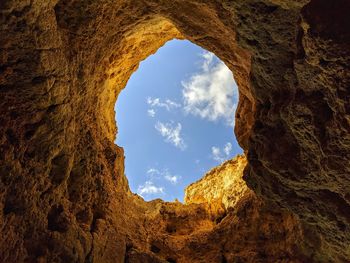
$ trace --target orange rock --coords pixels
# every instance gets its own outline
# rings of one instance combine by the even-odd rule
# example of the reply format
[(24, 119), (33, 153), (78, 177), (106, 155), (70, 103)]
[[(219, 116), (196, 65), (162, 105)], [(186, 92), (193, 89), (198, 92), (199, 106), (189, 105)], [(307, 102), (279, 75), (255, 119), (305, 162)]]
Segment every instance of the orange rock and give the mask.
[[(0, 262), (293, 262), (350, 262), (350, 175), (350, 127), (349, 114), (350, 58), (349, 1), (345, 0), (172, 0), (93, 0), (56, 0), (52, 1), (0, 0), (0, 251)], [(208, 194), (195, 194), (188, 190), (190, 200), (211, 200), (207, 203), (185, 205), (157, 200), (148, 203), (131, 193), (124, 172), (124, 151), (113, 143), (118, 130), (114, 121), (114, 106), (118, 95), (140, 63), (165, 43), (174, 38), (187, 39), (216, 54), (234, 73), (240, 95), (236, 118), (235, 134), (247, 157), (243, 178), (251, 190), (245, 195), (240, 187), (236, 197), (232, 197), (234, 187), (218, 194), (207, 186)], [(220, 167), (211, 175), (220, 174)], [(212, 179), (218, 186), (220, 180)], [(217, 195), (219, 201), (213, 205)]]

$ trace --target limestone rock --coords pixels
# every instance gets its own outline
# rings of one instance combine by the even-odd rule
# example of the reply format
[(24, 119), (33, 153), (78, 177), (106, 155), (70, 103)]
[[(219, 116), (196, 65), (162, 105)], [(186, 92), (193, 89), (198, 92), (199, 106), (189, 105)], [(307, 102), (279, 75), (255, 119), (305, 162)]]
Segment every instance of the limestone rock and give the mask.
[[(350, 25), (348, 0), (140, 0), (136, 1), (126, 0), (0, 0), (0, 262), (125, 262), (140, 258), (145, 261), (192, 262), (350, 262), (350, 165)], [(187, 39), (216, 54), (233, 72), (239, 87), (239, 103), (236, 115), (235, 134), (247, 157), (244, 179), (253, 193), (238, 201), (234, 209), (218, 221), (206, 204), (192, 204), (188, 207), (177, 204), (168, 205), (158, 201), (147, 203), (130, 192), (124, 172), (124, 151), (113, 143), (118, 130), (114, 121), (114, 105), (118, 95), (140, 62), (172, 38)], [(186, 236), (166, 232), (168, 222)], [(195, 229), (196, 222), (206, 231), (189, 234), (188, 229)], [(160, 249), (159, 256), (149, 248), (154, 240)], [(192, 224), (187, 230), (183, 224)], [(200, 210), (198, 217), (193, 212)]]
[(223, 205), (225, 209), (234, 208), (236, 205), (250, 190), (243, 179), (243, 171), (247, 164), (246, 157), (238, 155), (233, 159), (225, 162), (219, 166), (214, 168), (210, 171), (200, 180), (188, 186), (185, 190), (185, 196), (184, 200), (186, 204), (197, 203), (203, 203)]
[[(193, 262), (211, 262), (215, 263), (230, 262), (266, 262), (266, 258), (271, 262), (298, 262), (307, 261), (311, 259), (299, 251), (299, 242), (305, 239), (297, 217), (287, 211), (282, 211), (268, 206), (262, 201), (257, 198), (253, 192), (249, 190), (242, 179), (243, 169), (246, 164), (245, 156), (238, 156), (213, 169), (200, 180), (189, 187), (193, 194), (190, 199), (187, 194), (187, 204), (163, 202), (159, 199), (146, 203), (140, 198), (133, 198), (134, 205), (130, 207), (138, 207), (137, 211), (131, 211), (130, 221), (140, 223), (135, 234), (129, 232), (126, 256), (126, 262), (176, 262), (180, 263)], [(220, 197), (212, 199), (214, 193), (206, 185), (212, 185), (214, 190), (219, 188), (225, 179), (229, 180), (229, 185), (218, 192)], [(233, 182), (240, 183), (240, 191), (237, 184), (232, 190), (229, 186)], [(222, 204), (223, 199), (229, 202), (227, 208)], [(208, 195), (202, 195), (206, 190), (210, 190)], [(139, 216), (140, 220), (134, 219), (135, 215)]]

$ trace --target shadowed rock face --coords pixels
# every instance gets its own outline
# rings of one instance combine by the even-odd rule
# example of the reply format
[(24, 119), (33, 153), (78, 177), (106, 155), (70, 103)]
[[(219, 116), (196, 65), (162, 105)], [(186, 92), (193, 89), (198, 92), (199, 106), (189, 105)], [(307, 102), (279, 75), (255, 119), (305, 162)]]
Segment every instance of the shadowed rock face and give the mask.
[[(140, 1), (120, 0), (55, 0), (51, 1), (1, 0), (0, 8), (0, 262), (350, 262), (350, 224), (350, 29), (349, 2), (345, 0), (208, 0)], [(116, 132), (113, 108), (118, 95), (140, 62), (173, 37), (187, 39), (215, 53), (233, 71), (239, 87), (240, 100), (237, 112), (235, 133), (249, 160), (244, 172), (244, 178), (252, 192), (233, 212), (212, 211), (206, 204), (183, 205), (176, 203), (168, 204), (157, 201), (147, 203), (131, 193), (124, 175), (124, 151), (113, 143)]]

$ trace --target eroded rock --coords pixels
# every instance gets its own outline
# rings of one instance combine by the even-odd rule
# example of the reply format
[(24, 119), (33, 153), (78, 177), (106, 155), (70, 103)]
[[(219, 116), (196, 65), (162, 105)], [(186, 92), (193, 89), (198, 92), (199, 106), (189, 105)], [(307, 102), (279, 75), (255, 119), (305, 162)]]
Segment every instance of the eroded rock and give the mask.
[[(0, 155), (0, 262), (123, 262), (141, 254), (146, 260), (204, 262), (349, 262), (350, 222), (349, 170), (350, 128), (349, 114), (350, 56), (348, 2), (344, 0), (227, 0), (209, 1), (187, 0), (161, 1), (99, 0), (93, 1), (71, 0), (38, 1), (4, 0), (0, 3)], [(113, 109), (117, 96), (141, 61), (154, 52), (167, 41), (174, 38), (187, 39), (215, 53), (233, 71), (239, 87), (240, 98), (236, 116), (235, 133), (248, 159), (244, 178), (254, 194), (246, 201), (240, 200), (235, 213), (229, 214), (218, 223), (212, 220), (211, 211), (202, 204), (194, 204), (185, 208), (180, 204), (147, 203), (130, 193), (124, 173), (124, 152), (114, 142), (116, 131)], [(155, 236), (147, 230), (158, 225), (149, 222), (168, 222), (159, 215), (162, 206), (165, 215), (195, 216), (191, 207), (201, 210), (199, 221), (209, 229), (206, 233), (190, 235), (188, 240), (171, 239), (164, 248), (175, 253), (169, 259), (150, 251), (150, 241), (165, 242), (170, 234), (161, 232)]]
[[(179, 202), (170, 203), (157, 200), (148, 203), (140, 202), (138, 211), (142, 211), (144, 221), (139, 227), (138, 240), (130, 236), (129, 239), (134, 241), (127, 252), (127, 262), (174, 262), (182, 263), (189, 262), (267, 262), (301, 262), (311, 260), (300, 251), (300, 243), (305, 239), (298, 218), (289, 212), (270, 207), (257, 197), (246, 185), (242, 178), (246, 160), (244, 156), (238, 156), (209, 171), (203, 178), (189, 186), (186, 190), (186, 205)], [(141, 236), (144, 240), (140, 241)]]
[(226, 210), (230, 208), (234, 208), (241, 199), (251, 191), (247, 186), (242, 177), (243, 175), (243, 171), (247, 164), (246, 158), (239, 155), (231, 160), (225, 162), (221, 165), (211, 170), (200, 180), (188, 186), (185, 190), (185, 196), (184, 200), (186, 204), (197, 203), (207, 203), (212, 205), (216, 204), (219, 206), (223, 206)]

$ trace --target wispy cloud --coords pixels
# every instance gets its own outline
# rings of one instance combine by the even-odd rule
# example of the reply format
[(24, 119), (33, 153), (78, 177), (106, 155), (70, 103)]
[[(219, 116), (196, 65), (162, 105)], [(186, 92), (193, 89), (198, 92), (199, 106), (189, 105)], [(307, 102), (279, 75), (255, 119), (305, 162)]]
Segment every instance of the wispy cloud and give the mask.
[(229, 155), (232, 149), (232, 144), (228, 142), (228, 144), (227, 142), (223, 150), (227, 157)]
[(175, 175), (174, 175), (167, 169), (159, 170), (155, 168), (151, 168), (147, 170), (147, 174), (153, 179), (155, 178), (159, 179), (162, 178), (168, 181), (173, 184), (177, 184), (181, 178), (181, 176)]
[(156, 98), (148, 97), (147, 100), (147, 104), (152, 107), (155, 107), (164, 108), (168, 111), (170, 111), (172, 109), (181, 107), (181, 104), (175, 102), (169, 99), (161, 100), (160, 98)]
[(210, 52), (205, 52), (202, 54), (202, 58), (204, 59), (202, 63), (202, 69), (204, 72), (208, 72), (210, 70), (210, 66), (213, 61), (214, 57), (214, 54)]
[(176, 175), (172, 175), (169, 171), (166, 170), (164, 175), (164, 179), (165, 179), (171, 183), (174, 184), (174, 185), (178, 183), (178, 182), (181, 177)]
[(145, 184), (139, 186), (138, 189), (137, 193), (142, 196), (146, 194), (146, 195), (155, 194), (164, 194), (164, 188), (162, 187), (155, 186), (153, 182), (151, 181), (146, 181)]
[(222, 62), (215, 58), (213, 54), (209, 52), (205, 52), (202, 56), (202, 71), (191, 76), (189, 80), (182, 82), (183, 88), (183, 96), (185, 112), (192, 114), (211, 121), (215, 121), (219, 119), (224, 119), (227, 125), (234, 126), (234, 115), (236, 107), (237, 93), (232, 73), (228, 67)]
[(151, 176), (160, 174), (160, 171), (158, 169), (154, 168), (151, 168), (147, 170), (147, 174), (151, 175)]
[(221, 152), (220, 148), (213, 146), (212, 149), (212, 156), (215, 161), (222, 162)]
[(156, 130), (164, 137), (166, 142), (168, 142), (181, 149), (182, 150), (184, 150), (187, 146), (184, 141), (185, 140), (181, 137), (181, 133), (182, 127), (180, 123), (175, 124), (171, 122), (169, 123), (163, 123), (159, 121), (158, 121), (155, 126)]
[(148, 116), (153, 117), (151, 118), (155, 117), (156, 112), (155, 111), (154, 109), (148, 109), (147, 112)]
[(224, 162), (225, 160), (229, 159), (232, 148), (232, 144), (229, 142), (227, 142), (223, 148), (223, 149), (218, 148), (220, 147), (213, 146), (211, 150), (212, 150), (212, 158), (216, 161), (220, 163)]

